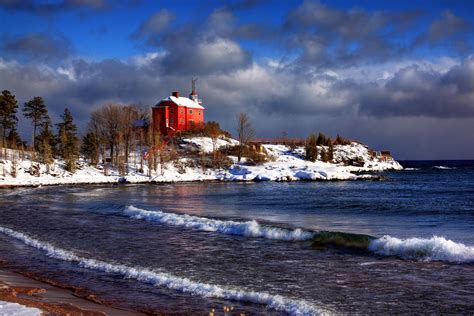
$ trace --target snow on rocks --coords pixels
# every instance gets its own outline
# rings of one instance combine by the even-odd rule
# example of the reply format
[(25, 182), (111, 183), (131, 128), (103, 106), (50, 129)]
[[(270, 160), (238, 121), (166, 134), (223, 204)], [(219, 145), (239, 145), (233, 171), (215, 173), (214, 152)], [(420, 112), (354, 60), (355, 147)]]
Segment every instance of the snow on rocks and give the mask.
[(388, 159), (384, 159), (380, 157), (373, 157), (370, 153), (369, 148), (365, 145), (353, 142), (349, 145), (338, 145), (334, 146), (334, 162), (338, 163), (342, 163), (350, 161), (359, 161), (363, 162), (363, 166), (351, 166), (349, 167), (351, 171), (372, 171), (395, 170), (402, 170), (403, 168), (399, 163), (390, 157)]
[(239, 144), (238, 141), (231, 138), (225, 137), (221, 137), (217, 138), (215, 143), (215, 145), (210, 137), (192, 137), (190, 138), (185, 138), (181, 141), (183, 142), (182, 147), (189, 149), (194, 149), (198, 151), (202, 151), (206, 153), (210, 153), (214, 151), (214, 146), (216, 147), (215, 149), (219, 149), (223, 147), (230, 146), (234, 146)]
[[(189, 158), (181, 158), (179, 162), (180, 166), (172, 162), (167, 163), (160, 167), (149, 176), (146, 165), (140, 173), (137, 162), (129, 163), (128, 173), (125, 177), (120, 176), (116, 169), (110, 168), (108, 175), (104, 175), (103, 166), (89, 166), (83, 161), (79, 161), (79, 169), (73, 174), (64, 170), (64, 162), (60, 160), (55, 160), (48, 173), (45, 165), (40, 164), (40, 177), (29, 174), (29, 170), (34, 163), (26, 158), (16, 163), (17, 174), (14, 178), (11, 174), (14, 163), (10, 160), (0, 160), (0, 187), (17, 186), (30, 186), (72, 184), (117, 183), (121, 182), (134, 183), (176, 182), (193, 181), (289, 181), (305, 180), (310, 181), (373, 179), (378, 177), (377, 175), (353, 173), (361, 171), (367, 172), (393, 169), (397, 170), (402, 169), (401, 165), (393, 159), (384, 161), (370, 154), (369, 149), (362, 144), (354, 143), (349, 145), (340, 145), (334, 146), (334, 159), (336, 163), (326, 163), (321, 161), (311, 162), (304, 160), (304, 148), (291, 149), (284, 145), (270, 144), (262, 145), (270, 161), (256, 166), (234, 163), (229, 169), (206, 169), (189, 162)], [(184, 146), (191, 146), (198, 151), (211, 152), (213, 148), (212, 140), (208, 137), (193, 137), (184, 140)], [(218, 138), (217, 147), (237, 145), (238, 141), (228, 138)], [(362, 162), (362, 166), (351, 166), (346, 165), (348, 161), (357, 161)], [(235, 161), (235, 157), (230, 157)]]
[(241, 181), (284, 181), (307, 180), (354, 180), (359, 178), (359, 176), (350, 172), (346, 166), (339, 166), (334, 164), (317, 161), (313, 162), (306, 161), (298, 154), (298, 150), (291, 151), (289, 147), (284, 145), (263, 145), (268, 154), (272, 157), (274, 161), (269, 162), (256, 166), (249, 166), (235, 165), (227, 171), (230, 172), (224, 180)]

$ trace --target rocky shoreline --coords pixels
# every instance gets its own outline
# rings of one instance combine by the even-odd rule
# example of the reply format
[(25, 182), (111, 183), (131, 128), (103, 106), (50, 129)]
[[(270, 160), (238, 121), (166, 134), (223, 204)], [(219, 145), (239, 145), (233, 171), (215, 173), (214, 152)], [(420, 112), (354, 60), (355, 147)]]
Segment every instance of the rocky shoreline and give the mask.
[[(262, 145), (270, 161), (255, 165), (245, 162), (237, 163), (236, 157), (228, 156), (234, 162), (230, 167), (222, 168), (205, 168), (199, 165), (195, 159), (187, 158), (180, 158), (174, 161), (165, 163), (159, 166), (158, 170), (150, 172), (145, 165), (140, 167), (137, 163), (129, 163), (127, 175), (121, 174), (115, 168), (107, 167), (108, 171), (104, 171), (105, 165), (91, 166), (84, 161), (79, 162), (77, 171), (73, 174), (65, 170), (63, 161), (57, 160), (50, 166), (34, 163), (28, 159), (18, 162), (7, 160), (0, 161), (4, 172), (0, 174), (0, 188), (31, 187), (58, 185), (109, 184), (125, 183), (136, 184), (215, 181), (224, 182), (241, 182), (274, 181), (279, 182), (300, 181), (380, 180), (384, 178), (376, 173), (388, 170), (403, 170), (402, 166), (390, 157), (388, 160), (373, 156), (367, 146), (357, 143), (335, 146), (334, 162), (325, 162), (318, 160), (314, 162), (305, 160), (301, 148), (292, 149), (288, 146), (272, 144)], [(35, 175), (30, 173), (33, 164), (38, 171)], [(202, 148), (197, 150), (204, 150), (208, 144), (199, 142)], [(358, 161), (357, 166), (352, 163)], [(12, 170), (16, 170), (13, 177)]]

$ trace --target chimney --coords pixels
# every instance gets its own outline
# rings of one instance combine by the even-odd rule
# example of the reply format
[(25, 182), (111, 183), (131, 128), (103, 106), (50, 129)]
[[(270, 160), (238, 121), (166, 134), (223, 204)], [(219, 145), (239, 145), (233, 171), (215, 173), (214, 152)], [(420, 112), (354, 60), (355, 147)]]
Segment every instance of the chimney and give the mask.
[(173, 92), (172, 91), (172, 96), (178, 98), (179, 98), (179, 92), (177, 91)]

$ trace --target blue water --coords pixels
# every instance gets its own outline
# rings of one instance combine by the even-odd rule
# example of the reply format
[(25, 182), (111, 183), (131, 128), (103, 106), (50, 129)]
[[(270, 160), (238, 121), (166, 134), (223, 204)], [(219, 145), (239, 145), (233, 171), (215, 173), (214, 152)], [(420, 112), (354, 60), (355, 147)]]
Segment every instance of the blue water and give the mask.
[[(26, 235), (30, 238), (58, 249), (72, 252), (80, 258), (162, 272), (177, 278), (185, 278), (197, 284), (210, 284), (225, 288), (281, 296), (300, 308), (302, 301), (312, 304), (310, 309), (340, 313), (472, 313), (474, 309), (474, 265), (468, 256), (460, 257), (453, 253), (441, 259), (421, 251), (393, 255), (335, 247), (314, 247), (310, 241), (287, 241), (254, 237), (230, 230), (230, 234), (198, 226), (188, 228), (180, 222), (149, 221), (125, 216), (124, 211), (130, 206), (153, 212), (160, 211), (180, 216), (186, 214), (225, 224), (257, 220), (261, 227), (289, 231), (299, 228), (309, 232), (329, 231), (369, 235), (378, 238), (386, 235), (400, 239), (418, 237), (428, 241), (434, 234), (464, 247), (474, 247), (474, 161), (406, 161), (401, 164), (408, 170), (382, 173), (388, 180), (382, 181), (298, 182), (284, 183), (192, 183), (153, 185), (117, 185), (49, 187), (0, 191), (0, 226)], [(281, 314), (292, 310), (231, 296), (226, 298), (185, 289), (182, 282), (173, 288), (166, 284), (136, 279), (116, 271), (104, 271), (103, 267), (91, 267), (59, 255), (53, 257), (44, 250), (27, 244), (20, 238), (0, 233), (0, 259), (7, 261), (12, 269), (30, 272), (63, 283), (82, 287), (117, 306), (135, 310), (186, 313), (204, 313), (212, 310), (223, 311), (224, 306), (233, 308), (233, 312)]]

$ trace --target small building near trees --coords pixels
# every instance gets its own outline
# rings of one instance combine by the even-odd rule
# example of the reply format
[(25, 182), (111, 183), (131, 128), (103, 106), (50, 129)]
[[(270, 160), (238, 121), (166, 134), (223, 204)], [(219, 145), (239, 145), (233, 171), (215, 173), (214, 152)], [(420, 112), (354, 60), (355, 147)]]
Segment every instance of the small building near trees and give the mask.
[(153, 127), (155, 131), (159, 131), (163, 135), (168, 135), (175, 132), (190, 130), (203, 127), (204, 125), (204, 111), (206, 109), (202, 106), (202, 102), (198, 97), (195, 87), (196, 80), (192, 80), (192, 91), (188, 97), (182, 97), (178, 91), (173, 92), (172, 95), (160, 101), (153, 107), (152, 112)]

